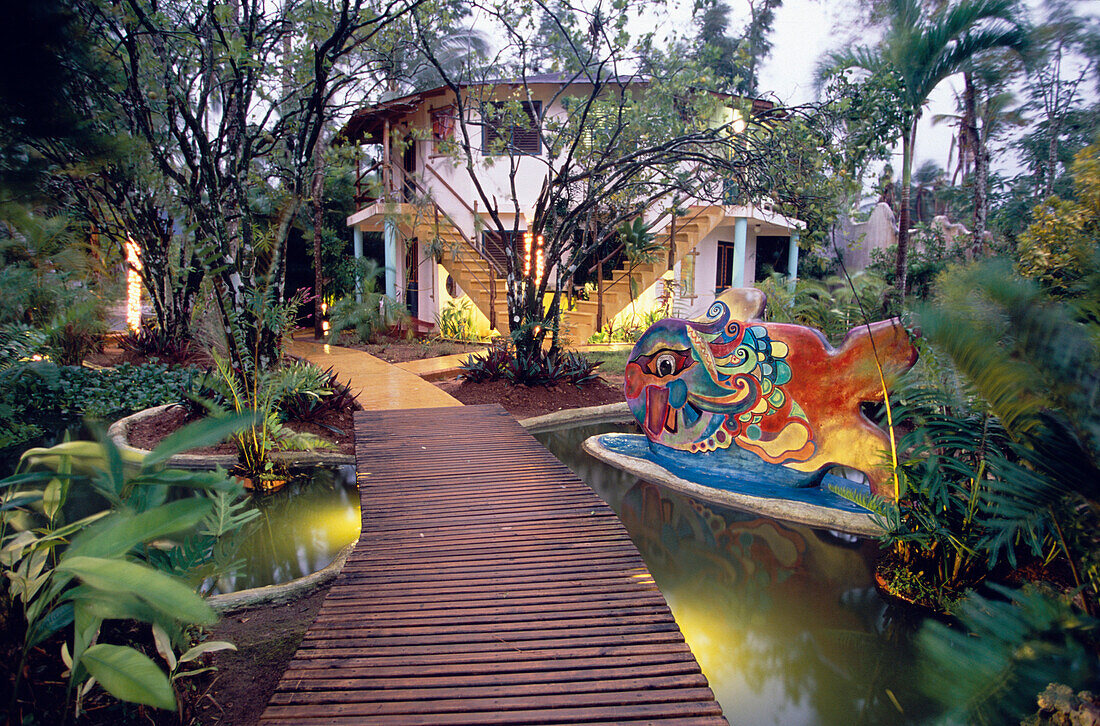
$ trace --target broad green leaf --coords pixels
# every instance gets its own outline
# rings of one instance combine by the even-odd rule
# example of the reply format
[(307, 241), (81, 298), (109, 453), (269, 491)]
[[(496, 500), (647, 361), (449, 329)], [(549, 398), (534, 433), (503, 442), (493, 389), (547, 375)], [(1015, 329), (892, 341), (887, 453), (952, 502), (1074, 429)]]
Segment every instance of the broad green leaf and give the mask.
[(46, 488), (43, 497), (43, 502), (44, 512), (51, 523), (52, 523), (63, 502), (62, 482), (59, 478), (53, 478)]
[(23, 554), (22, 550), (28, 545), (37, 541), (38, 539), (37, 535), (31, 531), (22, 531), (13, 536), (0, 550), (0, 564), (11, 565), (22, 558)]
[[(93, 441), (69, 441), (48, 448), (38, 447), (27, 450), (21, 457), (19, 466), (43, 466), (54, 471), (61, 471), (64, 457), (72, 457), (71, 465), (73, 470), (85, 474), (104, 469), (107, 465), (107, 455), (103, 445)], [(120, 454), (123, 460), (130, 464), (140, 465), (142, 461), (141, 456), (128, 451)]]
[(105, 592), (89, 586), (81, 585), (66, 592), (66, 598), (71, 599), (74, 604), (82, 605), (92, 614), (104, 620), (133, 620), (152, 623), (169, 619), (133, 594), (118, 592)]
[(183, 427), (163, 440), (145, 459), (146, 469), (162, 462), (177, 454), (192, 449), (217, 444), (254, 423), (256, 416), (250, 412), (217, 419), (204, 419)]
[(129, 483), (134, 486), (165, 485), (203, 489), (214, 489), (231, 487), (233, 483), (224, 472), (172, 470), (163, 470), (165, 471), (143, 473), (131, 479)]
[(0, 489), (10, 487), (18, 487), (30, 483), (36, 483), (49, 480), (56, 477), (55, 473), (48, 471), (38, 471), (13, 475), (0, 481)]
[[(80, 665), (82, 656), (85, 652), (97, 639), (103, 621), (87, 607), (85, 603), (78, 601), (74, 603), (74, 639), (72, 656), (74, 664)], [(74, 677), (80, 668), (74, 668)]]
[(199, 624), (212, 624), (217, 621), (217, 615), (203, 599), (183, 583), (146, 565), (118, 560), (82, 556), (73, 558), (66, 557), (56, 569), (60, 572), (74, 575), (87, 584), (108, 592), (124, 592), (133, 594), (161, 612), (183, 622)]
[(226, 641), (208, 641), (195, 646), (191, 648), (178, 658), (181, 664), (194, 660), (205, 653), (215, 652), (225, 650), (238, 650), (235, 645)]
[(32, 648), (64, 628), (68, 627), (74, 621), (74, 609), (72, 603), (63, 603), (51, 611), (44, 617), (40, 619), (33, 619), (27, 633), (27, 648)]
[(43, 492), (39, 490), (31, 490), (8, 496), (0, 505), (0, 511), (6, 511), (19, 508), (31, 503), (39, 501), (43, 498)]
[(171, 640), (166, 631), (158, 625), (154, 623), (152, 626), (152, 630), (155, 646), (158, 652), (168, 665), (170, 672), (175, 670), (177, 663), (176, 656), (171, 644)]
[(117, 557), (125, 554), (138, 545), (171, 534), (189, 529), (197, 525), (210, 510), (211, 504), (206, 498), (189, 498), (176, 501), (136, 515), (123, 512), (116, 513), (90, 526), (74, 538), (63, 559), (76, 556), (103, 557)]
[(179, 679), (193, 677), (208, 672), (217, 670), (217, 668), (213, 666), (209, 666), (193, 670), (172, 674), (172, 680), (174, 681)]
[(40, 542), (44, 543), (63, 539), (92, 523), (111, 514), (111, 510), (104, 510), (57, 529), (53, 530), (41, 538)]
[(106, 644), (98, 644), (85, 651), (82, 661), (89, 672), (109, 693), (121, 700), (148, 705), (171, 711), (177, 710), (175, 696), (166, 674), (147, 656), (129, 647)]

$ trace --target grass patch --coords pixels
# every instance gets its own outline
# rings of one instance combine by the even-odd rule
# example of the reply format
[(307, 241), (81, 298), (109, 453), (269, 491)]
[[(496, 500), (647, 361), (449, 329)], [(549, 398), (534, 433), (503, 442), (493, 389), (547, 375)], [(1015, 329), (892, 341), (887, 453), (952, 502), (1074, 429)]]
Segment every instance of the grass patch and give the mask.
[(631, 352), (630, 350), (620, 350), (614, 351), (611, 350), (607, 351), (590, 351), (585, 354), (591, 359), (604, 361), (598, 370), (601, 373), (623, 375)]

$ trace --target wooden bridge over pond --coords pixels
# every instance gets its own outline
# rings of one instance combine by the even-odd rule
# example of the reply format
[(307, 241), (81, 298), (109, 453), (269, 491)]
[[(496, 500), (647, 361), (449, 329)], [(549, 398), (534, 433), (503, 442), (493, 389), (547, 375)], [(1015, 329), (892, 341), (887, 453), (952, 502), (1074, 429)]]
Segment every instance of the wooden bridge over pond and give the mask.
[(497, 405), (358, 413), (355, 419), (357, 476), (360, 487), (363, 528), (358, 545), (335, 582), (262, 716), (263, 724), (552, 724), (611, 723), (726, 724), (723, 716), (661, 593), (613, 511)]

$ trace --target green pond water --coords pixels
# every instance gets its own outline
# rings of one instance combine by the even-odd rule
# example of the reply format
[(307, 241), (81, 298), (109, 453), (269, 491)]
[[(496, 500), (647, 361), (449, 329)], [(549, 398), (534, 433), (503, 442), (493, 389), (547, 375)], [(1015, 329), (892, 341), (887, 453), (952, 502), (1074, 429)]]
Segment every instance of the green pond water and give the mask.
[(870, 563), (878, 544), (843, 535), (779, 521), (694, 500), (608, 466), (584, 454), (580, 443), (589, 436), (625, 428), (613, 425), (594, 425), (536, 435), (540, 440), (614, 508), (644, 558), (731, 725), (841, 726), (920, 723), (933, 715), (926, 698), (917, 691), (918, 671), (911, 640), (920, 623), (909, 608), (896, 608), (885, 603), (874, 588)]
[(331, 469), (319, 468), (290, 481), (277, 492), (253, 495), (252, 501), (261, 514), (252, 534), (245, 540), (238, 554), (245, 564), (235, 574), (219, 578), (213, 591), (224, 593), (285, 582), (313, 573), (327, 566), (344, 547), (358, 539), (361, 524), (359, 495), (354, 483), (354, 466)]

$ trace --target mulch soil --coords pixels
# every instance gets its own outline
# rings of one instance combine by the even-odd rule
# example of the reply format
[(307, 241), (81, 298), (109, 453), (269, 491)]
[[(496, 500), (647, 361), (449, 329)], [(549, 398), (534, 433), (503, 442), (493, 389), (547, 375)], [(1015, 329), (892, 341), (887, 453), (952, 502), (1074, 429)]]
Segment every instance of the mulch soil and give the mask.
[(564, 384), (548, 387), (515, 386), (503, 381), (491, 381), (475, 383), (469, 381), (448, 380), (435, 383), (436, 385), (466, 405), (499, 403), (517, 420), (538, 416), (562, 410), (618, 403), (625, 400), (622, 389), (601, 381), (579, 386)]

